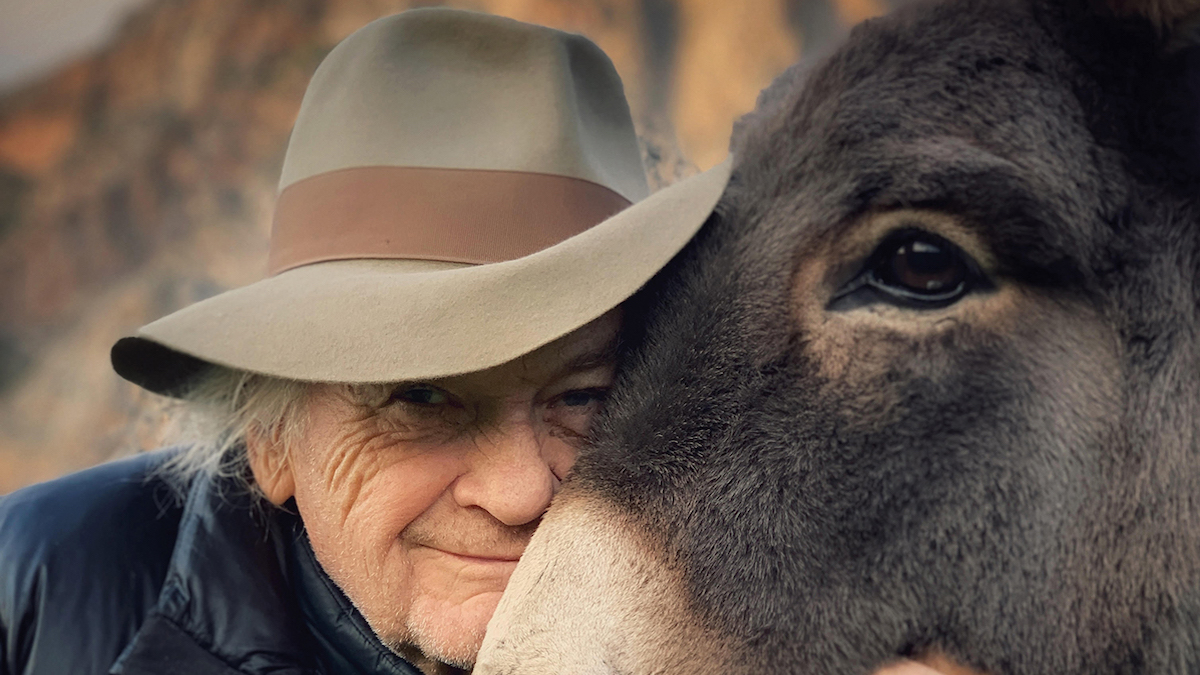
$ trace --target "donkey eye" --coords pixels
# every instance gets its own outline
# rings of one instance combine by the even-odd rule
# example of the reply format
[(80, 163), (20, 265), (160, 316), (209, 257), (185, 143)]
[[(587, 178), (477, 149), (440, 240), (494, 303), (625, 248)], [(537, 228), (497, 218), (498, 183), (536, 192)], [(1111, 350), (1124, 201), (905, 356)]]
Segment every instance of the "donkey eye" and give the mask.
[(955, 294), (963, 288), (967, 274), (967, 265), (956, 249), (944, 242), (935, 240), (928, 236), (917, 235), (892, 246), (890, 251), (886, 250), (872, 271), (878, 283), (903, 293), (930, 298), (940, 298), (948, 294)]
[(920, 309), (942, 307), (953, 303), (985, 282), (976, 263), (962, 250), (944, 238), (920, 230), (906, 230), (888, 237), (872, 254), (858, 276), (835, 294), (829, 309), (847, 309), (879, 301)]

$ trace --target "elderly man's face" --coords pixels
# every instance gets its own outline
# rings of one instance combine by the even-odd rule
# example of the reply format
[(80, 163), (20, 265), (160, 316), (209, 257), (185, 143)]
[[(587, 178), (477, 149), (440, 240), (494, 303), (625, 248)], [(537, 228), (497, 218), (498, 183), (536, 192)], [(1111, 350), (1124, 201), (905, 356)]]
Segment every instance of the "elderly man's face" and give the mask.
[(436, 659), (467, 666), (473, 662), (487, 623), (533, 531), (572, 464), (613, 375), (613, 354), (620, 316), (614, 311), (569, 335), (518, 360), (478, 373), (390, 387), (319, 385), (312, 394), (305, 440), (279, 465), (251, 442), (254, 475), (269, 498), (279, 504), (293, 495), (318, 560), (388, 646), (401, 652), (413, 645)]

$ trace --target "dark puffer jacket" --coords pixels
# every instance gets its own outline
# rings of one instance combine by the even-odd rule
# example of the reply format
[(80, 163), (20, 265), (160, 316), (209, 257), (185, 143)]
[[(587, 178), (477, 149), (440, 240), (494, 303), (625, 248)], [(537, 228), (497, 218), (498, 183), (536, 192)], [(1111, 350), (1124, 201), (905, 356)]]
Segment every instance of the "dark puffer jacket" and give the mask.
[(253, 500), (233, 482), (199, 478), (181, 506), (154, 470), (166, 453), (157, 452), (105, 465), (0, 497), (0, 675), (85, 675), (91, 673), (205, 675), (312, 673), (375, 673), (418, 675), (418, 670), (382, 646), (364, 620), (318, 566), (298, 519), (275, 509), (255, 509)]

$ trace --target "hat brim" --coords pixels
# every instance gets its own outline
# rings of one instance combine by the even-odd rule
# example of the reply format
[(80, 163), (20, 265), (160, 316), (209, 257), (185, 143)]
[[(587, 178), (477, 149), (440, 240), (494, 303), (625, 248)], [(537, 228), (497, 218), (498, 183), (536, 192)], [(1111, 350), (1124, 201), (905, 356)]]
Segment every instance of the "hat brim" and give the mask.
[(687, 244), (711, 214), (729, 179), (732, 162), (728, 161), (664, 189), (582, 233), (537, 253), (506, 262), (436, 269), (403, 260), (341, 260), (303, 266), (199, 302), (143, 327), (136, 336), (119, 340), (112, 349), (112, 365), (120, 376), (158, 394), (181, 395), (191, 379), (210, 364), (293, 380), (356, 383), (371, 383), (431, 379), (481, 370), (513, 360), (592, 321), (630, 297)]

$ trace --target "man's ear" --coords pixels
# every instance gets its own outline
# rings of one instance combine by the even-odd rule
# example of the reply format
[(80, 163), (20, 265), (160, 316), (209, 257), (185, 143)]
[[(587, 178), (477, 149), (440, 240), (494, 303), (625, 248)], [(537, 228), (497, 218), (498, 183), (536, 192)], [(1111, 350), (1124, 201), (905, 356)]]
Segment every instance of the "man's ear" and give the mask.
[(246, 442), (249, 464), (256, 483), (266, 498), (278, 507), (295, 495), (295, 483), (290, 461), (277, 429), (270, 430), (254, 426), (247, 435)]

